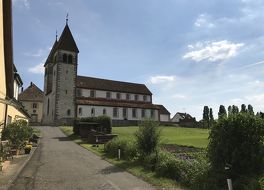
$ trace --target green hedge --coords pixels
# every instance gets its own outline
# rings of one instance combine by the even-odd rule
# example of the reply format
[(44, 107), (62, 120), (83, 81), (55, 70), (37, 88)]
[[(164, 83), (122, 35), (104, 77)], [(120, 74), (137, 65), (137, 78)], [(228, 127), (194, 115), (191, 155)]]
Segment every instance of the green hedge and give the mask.
[(102, 128), (103, 128), (103, 132), (108, 133), (106, 134), (111, 134), (112, 130), (112, 125), (111, 118), (107, 116), (99, 116), (97, 117), (91, 117), (81, 118), (77, 118), (74, 120), (74, 124), (73, 129), (74, 134), (79, 135), (79, 122), (84, 122), (95, 123), (99, 123)]
[(121, 159), (126, 160), (133, 160), (137, 158), (138, 156), (138, 152), (136, 148), (135, 144), (133, 141), (129, 141), (124, 139), (120, 139), (117, 137), (107, 143), (105, 146), (105, 150), (104, 150), (107, 156), (114, 158), (117, 158), (118, 156), (118, 151), (119, 147), (121, 151)]

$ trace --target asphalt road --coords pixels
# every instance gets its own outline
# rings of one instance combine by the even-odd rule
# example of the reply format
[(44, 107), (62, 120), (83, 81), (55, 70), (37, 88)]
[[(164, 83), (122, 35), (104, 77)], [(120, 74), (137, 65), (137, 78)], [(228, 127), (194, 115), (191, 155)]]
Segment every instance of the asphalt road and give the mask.
[(112, 165), (90, 152), (71, 141), (56, 127), (40, 127), (43, 136), (37, 149), (31, 159), (11, 186), (9, 190), (79, 190), (135, 190), (154, 189), (154, 187), (130, 174)]

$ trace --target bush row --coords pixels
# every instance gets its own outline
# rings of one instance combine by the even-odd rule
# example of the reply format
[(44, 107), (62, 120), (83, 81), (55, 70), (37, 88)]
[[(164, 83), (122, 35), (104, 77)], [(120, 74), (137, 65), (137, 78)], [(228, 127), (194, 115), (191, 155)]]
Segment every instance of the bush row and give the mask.
[(201, 159), (197, 159), (192, 161), (187, 160), (183, 160), (170, 153), (162, 151), (158, 151), (148, 155), (145, 155), (144, 158), (140, 157), (140, 153), (138, 150), (135, 142), (117, 138), (116, 138), (106, 144), (105, 148), (105, 152), (107, 156), (113, 158), (117, 158), (119, 147), (121, 150), (121, 159), (126, 160), (140, 161), (140, 165), (144, 165), (145, 168), (150, 170), (155, 171), (158, 176), (174, 179), (183, 184), (187, 186), (195, 186), (198, 182), (200, 176), (204, 176), (207, 171), (209, 167), (209, 163)]

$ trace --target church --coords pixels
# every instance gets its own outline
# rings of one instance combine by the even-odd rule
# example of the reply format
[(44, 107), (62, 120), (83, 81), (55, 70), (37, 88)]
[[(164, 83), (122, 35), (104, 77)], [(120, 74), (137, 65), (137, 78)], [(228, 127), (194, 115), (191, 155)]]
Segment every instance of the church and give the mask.
[(110, 80), (77, 75), (78, 57), (79, 50), (78, 48), (66, 20), (66, 24), (59, 40), (56, 39), (44, 65), (45, 69), (44, 82), (44, 88), (43, 111), (42, 124), (47, 125), (69, 125), (73, 123), (74, 118), (93, 117), (104, 115), (109, 116), (112, 120), (113, 125), (136, 125), (145, 118), (151, 118), (156, 121), (165, 122), (170, 122), (170, 113), (164, 106), (152, 104), (152, 92), (143, 84), (141, 84), (119, 81)]

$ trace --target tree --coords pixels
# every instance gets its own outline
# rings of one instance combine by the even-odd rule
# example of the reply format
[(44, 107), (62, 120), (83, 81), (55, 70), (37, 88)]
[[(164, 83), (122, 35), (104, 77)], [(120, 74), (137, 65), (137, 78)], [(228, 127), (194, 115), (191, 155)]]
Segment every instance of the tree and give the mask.
[(264, 120), (248, 113), (241, 113), (237, 114), (232, 114), (231, 116), (223, 118), (215, 125), (211, 129), (209, 137), (208, 154), (209, 159), (211, 163), (212, 169), (216, 172), (223, 172), (225, 166), (228, 164), (231, 166), (231, 176), (234, 180), (240, 176), (247, 176), (256, 175), (263, 171), (264, 167), (264, 159), (263, 161), (264, 154), (263, 150), (264, 146), (263, 144), (264, 132)]
[(248, 113), (252, 115), (254, 115), (254, 113), (253, 106), (249, 104), (248, 107)]
[(232, 108), (232, 114), (238, 114), (239, 112), (239, 110), (237, 106), (233, 105)]
[(146, 119), (139, 127), (135, 134), (137, 145), (138, 150), (140, 154), (141, 158), (143, 158), (157, 151), (158, 147), (160, 143), (160, 129), (157, 127), (159, 126), (158, 122), (148, 119)]
[(228, 115), (229, 117), (232, 113), (232, 106), (229, 105), (228, 108)]
[(225, 107), (222, 105), (220, 105), (218, 115), (219, 120), (220, 119), (226, 117), (227, 117), (227, 113)]
[(240, 112), (242, 113), (246, 113), (247, 111), (246, 106), (247, 105), (243, 104), (242, 103)]
[(203, 113), (203, 122), (204, 126), (206, 123), (208, 128), (209, 128), (209, 107), (208, 106), (204, 106)]
[(210, 126), (211, 128), (214, 122), (214, 120), (213, 111), (211, 107), (209, 110), (209, 120)]

